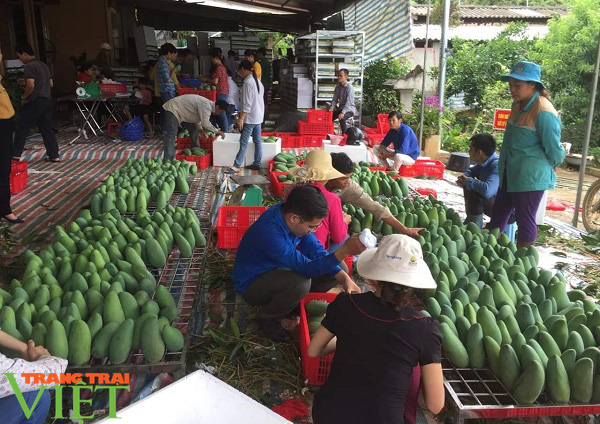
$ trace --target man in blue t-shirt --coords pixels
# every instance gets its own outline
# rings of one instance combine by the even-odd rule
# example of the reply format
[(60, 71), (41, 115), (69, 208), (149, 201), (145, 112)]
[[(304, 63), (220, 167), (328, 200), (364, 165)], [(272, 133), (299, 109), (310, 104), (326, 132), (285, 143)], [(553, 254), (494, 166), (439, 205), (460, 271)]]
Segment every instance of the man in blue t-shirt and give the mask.
[[(400, 111), (394, 111), (388, 114), (390, 129), (383, 140), (380, 145), (374, 146), (373, 150), (375, 154), (389, 169), (398, 170), (401, 165), (413, 165), (419, 154), (418, 140), (413, 130), (407, 125), (402, 122), (403, 117)], [(389, 149), (390, 144), (393, 144), (393, 150)]]

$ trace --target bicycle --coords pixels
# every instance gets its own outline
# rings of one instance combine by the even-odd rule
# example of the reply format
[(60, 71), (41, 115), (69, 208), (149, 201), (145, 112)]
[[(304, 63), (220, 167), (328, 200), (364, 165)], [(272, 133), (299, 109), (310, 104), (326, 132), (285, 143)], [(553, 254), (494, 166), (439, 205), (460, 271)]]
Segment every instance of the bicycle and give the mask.
[(583, 223), (586, 230), (591, 233), (591, 232), (600, 230), (600, 179), (598, 179), (588, 189), (583, 200), (582, 209), (582, 213)]

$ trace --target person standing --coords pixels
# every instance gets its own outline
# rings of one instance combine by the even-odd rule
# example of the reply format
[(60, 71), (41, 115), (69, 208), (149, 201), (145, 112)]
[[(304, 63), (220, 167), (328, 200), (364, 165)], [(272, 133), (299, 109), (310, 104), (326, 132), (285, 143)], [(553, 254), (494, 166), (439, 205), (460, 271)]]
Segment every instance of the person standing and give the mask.
[(253, 65), (249, 60), (245, 60), (240, 63), (238, 71), (239, 75), (243, 78), (241, 113), (238, 122), (238, 127), (241, 132), (240, 143), (240, 148), (236, 156), (233, 166), (224, 172), (233, 174), (239, 172), (241, 164), (244, 159), (249, 138), (252, 136), (255, 147), (254, 163), (246, 167), (249, 169), (260, 170), (262, 156), (261, 125), (264, 115), (264, 103), (262, 94), (264, 91), (264, 87), (256, 75), (253, 69)]
[(481, 133), (473, 136), (470, 140), (469, 154), (471, 162), (476, 164), (468, 168), (462, 175), (457, 178), (457, 185), (464, 189), (465, 208), (467, 215), (465, 223), (473, 222), (481, 228), (483, 225), (483, 214), (491, 216), (492, 210), (499, 184), (498, 175), (498, 155), (495, 153), (496, 149), (496, 141), (492, 135), (487, 133)]
[(261, 81), (264, 87), (264, 96), (263, 96), (265, 108), (264, 120), (268, 119), (268, 98), (269, 94), (272, 84), (272, 69), (271, 64), (266, 57), (266, 50), (264, 47), (260, 47), (257, 51), (257, 60), (260, 64), (262, 72), (262, 76)]
[(165, 43), (160, 47), (159, 52), (160, 55), (155, 66), (156, 78), (159, 88), (160, 97), (163, 104), (170, 100), (176, 96), (176, 87), (173, 78), (174, 67), (172, 62), (173, 62), (177, 56), (177, 50), (173, 44), (169, 43)]
[[(407, 403), (414, 368), (419, 366), (424, 389), (425, 406), (435, 415), (444, 407), (444, 388), (441, 361), (442, 332), (437, 321), (416, 311), (410, 304), (411, 289), (436, 289), (436, 284), (424, 260), (419, 242), (407, 236), (394, 234), (384, 237), (377, 248), (368, 249), (360, 255), (357, 264), (357, 271), (373, 289), (362, 294), (342, 293), (328, 306), (325, 316), (308, 345), (308, 356), (314, 358), (335, 352), (329, 376), (314, 398), (312, 416), (314, 424), (358, 423), (386, 424), (410, 422), (410, 409), (416, 410), (416, 397), (411, 405)], [(348, 399), (360, 399), (360, 402), (352, 402)]]
[(211, 114), (218, 114), (227, 108), (227, 103), (221, 99), (213, 102), (202, 96), (194, 94), (186, 94), (174, 98), (168, 101), (163, 106), (164, 112), (165, 133), (163, 153), (164, 160), (173, 160), (175, 157), (175, 142), (178, 129), (180, 124), (190, 130), (190, 137), (192, 142), (195, 147), (199, 147), (198, 140), (198, 128), (207, 131), (213, 132), (224, 138), (224, 133), (213, 126), (210, 120)]
[(488, 228), (499, 228), (503, 231), (514, 210), (518, 228), (517, 247), (527, 247), (533, 244), (537, 235), (536, 214), (545, 190), (554, 189), (556, 181), (555, 168), (562, 163), (566, 154), (561, 142), (561, 123), (558, 114), (548, 96), (548, 92), (541, 80), (541, 67), (533, 62), (521, 61), (514, 64), (510, 74), (501, 76), (500, 80), (508, 83), (513, 102), (502, 144), (498, 165), (499, 187)]
[(13, 160), (20, 160), (27, 138), (32, 127), (37, 126), (42, 136), (47, 155), (46, 161), (53, 162), (60, 162), (58, 143), (53, 129), (52, 118), (53, 106), (51, 96), (51, 89), (53, 85), (50, 70), (46, 64), (36, 59), (32, 48), (27, 44), (19, 44), (17, 48), (17, 56), (24, 64), (24, 71), (25, 87), (22, 99), (23, 105), (18, 120), (13, 149)]
[[(390, 125), (390, 129), (381, 143), (373, 147), (374, 154), (386, 165), (388, 169), (397, 171), (403, 165), (413, 165), (419, 155), (419, 149), (417, 137), (413, 130), (403, 122), (402, 112), (394, 111), (388, 114), (388, 120)], [(394, 147), (393, 151), (387, 148), (391, 143)], [(392, 160), (391, 167), (389, 160)]]
[(226, 66), (227, 70), (229, 76), (233, 77), (236, 75), (237, 67), (237, 63), (235, 59), (236, 54), (234, 50), (230, 50), (229, 49), (227, 58), (224, 61), (224, 65)]
[(12, 160), (14, 123), (12, 119), (15, 113), (11, 102), (7, 92), (2, 83), (3, 70), (2, 54), (0, 50), (0, 218), (13, 224), (25, 222), (18, 218), (12, 211), (10, 204), (11, 195), (10, 188), (10, 177)]
[[(227, 71), (226, 67), (222, 64), (222, 51), (218, 48), (213, 48), (210, 53), (213, 66), (210, 79), (204, 78), (207, 81), (216, 86), (217, 96), (217, 100), (222, 100), (228, 103), (229, 97), (229, 87)], [(217, 120), (219, 126), (223, 132), (229, 132), (229, 119), (226, 111), (222, 111)]]
[(250, 62), (252, 64), (254, 72), (259, 81), (262, 80), (262, 68), (260, 63), (256, 61), (256, 52), (253, 50), (246, 50), (244, 54), (246, 60)]
[(105, 42), (100, 45), (99, 52), (94, 62), (100, 69), (103, 76), (114, 81), (115, 75), (111, 68), (112, 63), (112, 59), (111, 55), (112, 47), (110, 44)]
[(339, 119), (339, 121), (342, 134), (345, 134), (347, 127), (347, 120), (357, 114), (355, 106), (355, 98), (354, 89), (348, 79), (349, 71), (343, 67), (338, 73), (338, 84), (335, 88), (332, 103), (330, 109), (333, 113), (333, 120)]

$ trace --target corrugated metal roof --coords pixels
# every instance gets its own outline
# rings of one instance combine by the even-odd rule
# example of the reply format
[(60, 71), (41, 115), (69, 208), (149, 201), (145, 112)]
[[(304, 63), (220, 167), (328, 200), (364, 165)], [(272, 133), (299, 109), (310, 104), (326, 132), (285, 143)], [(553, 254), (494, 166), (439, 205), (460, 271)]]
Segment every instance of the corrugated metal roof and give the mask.
[[(449, 39), (456, 39), (454, 38), (469, 40), (485, 41), (493, 39), (501, 32), (507, 28), (507, 25), (462, 25), (449, 28)], [(530, 38), (543, 38), (548, 32), (548, 27), (545, 25), (529, 25), (524, 32), (525, 37)], [(425, 40), (426, 25), (422, 24), (412, 25), (412, 35), (414, 40)], [(429, 39), (439, 41), (441, 38), (441, 25), (429, 25)]]
[[(548, 6), (544, 7), (540, 6), (521, 7), (515, 6), (474, 6), (467, 5), (459, 7), (459, 17), (462, 19), (526, 19), (549, 19), (556, 15), (566, 15), (568, 11), (567, 7), (557, 6)], [(413, 16), (427, 16), (427, 5), (413, 5), (411, 9)]]

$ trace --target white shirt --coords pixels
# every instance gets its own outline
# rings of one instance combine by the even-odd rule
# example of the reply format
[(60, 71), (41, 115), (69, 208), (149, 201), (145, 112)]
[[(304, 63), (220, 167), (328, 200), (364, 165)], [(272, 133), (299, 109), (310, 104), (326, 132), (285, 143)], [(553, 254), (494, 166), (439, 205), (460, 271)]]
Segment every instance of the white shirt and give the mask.
[(232, 77), (228, 77), (228, 79), (229, 93), (227, 102), (231, 105), (235, 105), (236, 110), (240, 110), (240, 95), (238, 87), (234, 80), (233, 81)]
[(259, 79), (258, 82), (258, 90), (253, 74), (250, 74), (245, 78), (242, 89), (242, 98), (241, 111), (247, 113), (244, 123), (251, 124), (262, 124), (264, 117), (264, 87)]
[(218, 132), (219, 130), (212, 125), (210, 121), (211, 114), (214, 110), (214, 103), (202, 96), (194, 94), (186, 94), (174, 98), (166, 102), (163, 106), (164, 109), (174, 114), (179, 123), (185, 122), (195, 124), (205, 131)]
[[(31, 362), (21, 359), (17, 359), (9, 358), (0, 353), (0, 373), (14, 373), (14, 377), (17, 384), (22, 393), (34, 391), (40, 389), (41, 384), (35, 385), (30, 380), (31, 384), (26, 384), (25, 379), (20, 375), (23, 373), (41, 373), (47, 375), (50, 373), (60, 374), (65, 372), (68, 362), (64, 359), (52, 356), (42, 356), (37, 361)], [(6, 376), (0, 374), (0, 398), (2, 398), (15, 394)], [(52, 386), (55, 384), (43, 384), (45, 386)]]

